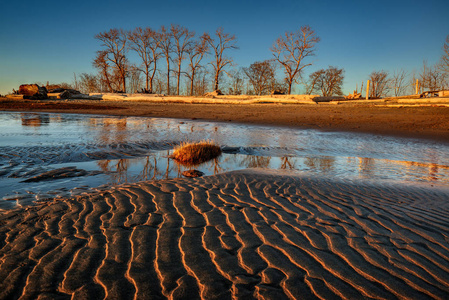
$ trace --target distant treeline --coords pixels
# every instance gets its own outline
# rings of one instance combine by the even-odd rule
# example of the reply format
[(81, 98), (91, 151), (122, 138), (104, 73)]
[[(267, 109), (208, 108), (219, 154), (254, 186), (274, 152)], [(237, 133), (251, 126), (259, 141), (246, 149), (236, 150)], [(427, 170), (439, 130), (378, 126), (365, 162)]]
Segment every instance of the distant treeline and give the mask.
[[(93, 74), (83, 73), (75, 77), (74, 88), (86, 93), (99, 92), (138, 92), (174, 95), (201, 95), (213, 90), (220, 90), (226, 94), (268, 94), (273, 92), (290, 94), (295, 83), (300, 84), (304, 94), (319, 94), (325, 96), (343, 95), (344, 69), (332, 66), (315, 71), (305, 76), (305, 69), (313, 64), (310, 59), (316, 52), (316, 46), (320, 39), (309, 26), (303, 26), (295, 32), (286, 32), (277, 38), (270, 49), (272, 58), (262, 61), (257, 61), (246, 67), (238, 67), (231, 56), (238, 47), (236, 35), (224, 32), (223, 28), (218, 28), (213, 35), (206, 33), (199, 35), (183, 26), (171, 25), (170, 27), (162, 26), (156, 30), (148, 27), (144, 28), (138, 27), (132, 30), (113, 29), (94, 35), (101, 44), (92, 63), (97, 72)], [(369, 96), (373, 98), (414, 94), (418, 79), (420, 90), (445, 90), (449, 85), (449, 34), (443, 46), (443, 55), (437, 64), (430, 66), (425, 62), (419, 72), (410, 73), (401, 69), (392, 73), (382, 70), (373, 71), (368, 78), (361, 80), (361, 84), (354, 87), (356, 92), (364, 93), (363, 82), (370, 80)]]

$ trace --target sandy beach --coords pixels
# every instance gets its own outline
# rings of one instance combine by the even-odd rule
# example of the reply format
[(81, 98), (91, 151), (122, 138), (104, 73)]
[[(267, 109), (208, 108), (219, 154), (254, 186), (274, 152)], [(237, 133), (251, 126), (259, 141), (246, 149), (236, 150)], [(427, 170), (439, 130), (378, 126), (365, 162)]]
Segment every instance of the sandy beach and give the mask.
[(0, 300), (318, 300), (449, 300), (449, 0), (418, 3), (355, 1), (80, 1), (0, 1), (0, 125)]
[(154, 181), (122, 186), (108, 191), (7, 212), (0, 217), (1, 248), (0, 253), (0, 299), (7, 299), (161, 299), (165, 298), (180, 299), (248, 299), (252, 298), (275, 299), (443, 299), (449, 298), (449, 227), (447, 221), (449, 214), (449, 191), (378, 183), (359, 182), (355, 184), (323, 178), (307, 177), (286, 173), (245, 170), (201, 178)]
[[(300, 172), (247, 169), (198, 178), (168, 179), (127, 184), (69, 198), (58, 198), (32, 206), (5, 211), (0, 216), (0, 299), (266, 299), (448, 299), (449, 292), (449, 188), (407, 184), (389, 181), (341, 180), (329, 177), (320, 178)], [(216, 105), (173, 103), (65, 101), (0, 101), (0, 110), (80, 113), (184, 118), (362, 132), (424, 138), (447, 142), (449, 138), (449, 108), (430, 106), (402, 107), (339, 105), (292, 105), (286, 104)]]

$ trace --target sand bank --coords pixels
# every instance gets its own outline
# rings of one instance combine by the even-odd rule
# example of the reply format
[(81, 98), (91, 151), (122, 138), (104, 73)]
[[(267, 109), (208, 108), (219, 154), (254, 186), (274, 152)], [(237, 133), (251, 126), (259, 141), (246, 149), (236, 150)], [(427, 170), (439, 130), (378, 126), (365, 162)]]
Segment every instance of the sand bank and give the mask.
[(406, 299), (449, 298), (449, 191), (420, 187), (406, 187), (392, 184), (360, 182), (352, 183), (298, 176), (283, 173), (246, 170), (201, 178), (164, 180), (120, 186), (111, 190), (7, 212), (0, 216), (0, 298), (34, 299), (40, 297), (68, 299), (140, 299), (179, 298), (228, 299), (232, 298), (301, 299), (359, 299), (363, 298)]
[(225, 104), (217, 102), (213, 104), (189, 103), (180, 103), (175, 99), (163, 102), (115, 101), (60, 100), (30, 101), (24, 101), (0, 99), (0, 110), (15, 111), (31, 111), (73, 113), (104, 114), (110, 115), (160, 117), (190, 119), (197, 119), (228, 122), (274, 125), (325, 130), (352, 131), (388, 135), (425, 138), (449, 142), (449, 107), (437, 103), (431, 104), (402, 104), (397, 100), (386, 103), (344, 102), (338, 105), (322, 104), (297, 104), (279, 103), (249, 104)]

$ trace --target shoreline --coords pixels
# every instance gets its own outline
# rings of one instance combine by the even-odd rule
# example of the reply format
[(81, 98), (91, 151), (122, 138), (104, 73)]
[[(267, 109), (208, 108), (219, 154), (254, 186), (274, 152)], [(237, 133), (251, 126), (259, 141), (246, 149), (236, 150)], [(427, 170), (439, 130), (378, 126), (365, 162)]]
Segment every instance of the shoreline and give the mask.
[(283, 104), (279, 103), (247, 104), (224, 104), (218, 103), (210, 104), (165, 102), (161, 103), (128, 101), (80, 100), (0, 100), (0, 111), (40, 112), (92, 114), (123, 116), (134, 116), (187, 119), (199, 119), (209, 121), (231, 122), (278, 126), (282, 126), (329, 131), (340, 131), (366, 133), (413, 138), (422, 138), (442, 142), (449, 142), (449, 107), (444, 106), (440, 107), (436, 104), (423, 106), (417, 105), (392, 106), (377, 104), (357, 104), (345, 103), (337, 105), (321, 104)]

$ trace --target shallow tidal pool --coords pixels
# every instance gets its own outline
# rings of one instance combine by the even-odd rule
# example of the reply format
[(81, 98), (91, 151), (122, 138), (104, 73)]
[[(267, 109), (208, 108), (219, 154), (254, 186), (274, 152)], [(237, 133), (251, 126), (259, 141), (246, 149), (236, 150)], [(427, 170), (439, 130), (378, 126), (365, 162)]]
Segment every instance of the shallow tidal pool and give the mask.
[(212, 122), (194, 120), (66, 114), (0, 112), (0, 210), (31, 204), (36, 201), (81, 194), (94, 190), (108, 189), (116, 185), (141, 181), (182, 177), (182, 172), (189, 169), (168, 158), (174, 146), (182, 142), (192, 142), (210, 139), (222, 147), (223, 153), (219, 158), (195, 167), (207, 175), (248, 168), (281, 169), (304, 172), (313, 176), (324, 176), (347, 180), (397, 181), (414, 185), (422, 184), (442, 188), (449, 188), (449, 143), (426, 140), (341, 132), (327, 132), (318, 130)]

